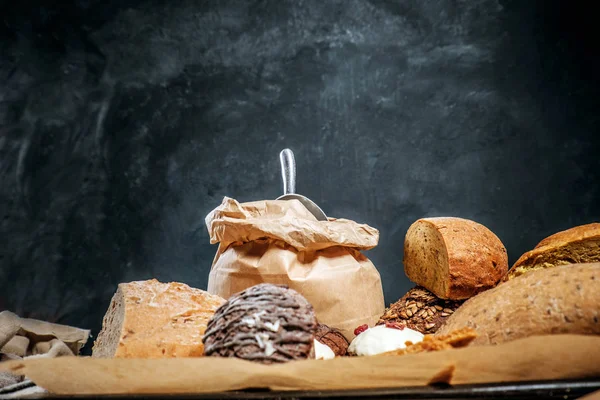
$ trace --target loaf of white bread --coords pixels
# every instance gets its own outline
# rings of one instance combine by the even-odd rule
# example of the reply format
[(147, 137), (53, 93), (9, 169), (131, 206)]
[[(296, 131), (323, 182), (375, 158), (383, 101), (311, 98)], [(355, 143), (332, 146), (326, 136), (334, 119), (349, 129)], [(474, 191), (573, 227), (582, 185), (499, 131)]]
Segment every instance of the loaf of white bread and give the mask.
[(577, 263), (581, 263), (600, 262), (600, 223), (592, 223), (571, 228), (554, 234), (544, 239), (537, 244), (534, 249), (523, 254), (515, 263), (506, 276), (504, 280), (510, 280), (532, 271), (540, 269), (551, 268), (560, 265), (567, 265)]
[(481, 292), (496, 286), (508, 271), (508, 258), (506, 249), (498, 237), (486, 227), (476, 222), (467, 219), (452, 217), (420, 218), (409, 227), (404, 241), (404, 269), (407, 276), (411, 281), (423, 287), (442, 299), (459, 300), (467, 299)]
[(103, 327), (94, 344), (92, 357), (105, 358), (162, 358), (203, 356), (204, 350), (202, 338), (209, 320), (219, 306), (226, 300), (202, 290), (193, 288), (181, 283), (162, 283), (154, 279), (119, 284), (103, 320)]
[(435, 335), (444, 335), (461, 328), (470, 327), (476, 330), (478, 335), (472, 344), (477, 345), (498, 344), (535, 335), (556, 334), (600, 334), (600, 263), (588, 263), (557, 266), (551, 269), (540, 269), (531, 271), (521, 277), (503, 283), (468, 300), (453, 313)]

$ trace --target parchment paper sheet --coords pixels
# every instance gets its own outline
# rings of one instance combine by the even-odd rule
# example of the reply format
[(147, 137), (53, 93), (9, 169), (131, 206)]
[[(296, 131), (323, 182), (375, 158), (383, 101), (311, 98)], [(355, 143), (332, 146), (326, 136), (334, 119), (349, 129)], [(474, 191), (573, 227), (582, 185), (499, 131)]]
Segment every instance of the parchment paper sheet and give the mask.
[(326, 361), (316, 360), (291, 362), (283, 365), (266, 366), (236, 359), (204, 358), (170, 359), (165, 360), (66, 358), (11, 361), (0, 364), (0, 369), (26, 375), (37, 384), (53, 393), (63, 395), (94, 394), (185, 394), (216, 392), (254, 388), (269, 388), (273, 390), (333, 390), (404, 387), (425, 385), (435, 382), (454, 384), (465, 384), (587, 378), (600, 376), (600, 336), (554, 335), (528, 338), (496, 346), (485, 346), (403, 356), (345, 357)]

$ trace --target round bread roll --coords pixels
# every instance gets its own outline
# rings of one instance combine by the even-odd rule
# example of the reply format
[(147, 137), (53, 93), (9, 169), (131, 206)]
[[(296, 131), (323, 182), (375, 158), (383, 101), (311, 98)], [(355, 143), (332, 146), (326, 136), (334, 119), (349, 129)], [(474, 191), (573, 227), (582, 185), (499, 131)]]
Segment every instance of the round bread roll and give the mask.
[(508, 271), (508, 259), (506, 249), (498, 237), (486, 227), (474, 221), (452, 217), (438, 217), (419, 219), (409, 227), (404, 244), (404, 267), (407, 277), (416, 284), (427, 289), (441, 299), (464, 300), (495, 286)]
[(208, 323), (203, 339), (205, 356), (234, 357), (265, 364), (281, 363), (294, 360), (314, 358), (314, 340), (317, 327), (317, 322), (313, 307), (302, 295), (286, 286), (263, 283), (251, 287), (230, 297), (228, 301), (219, 308)]
[(576, 264), (532, 271), (519, 278), (501, 284), (468, 300), (459, 308), (454, 313), (436, 333), (442, 335), (466, 327), (474, 328), (478, 335), (472, 344), (498, 344), (534, 335), (557, 334), (600, 334), (600, 262), (587, 264)]

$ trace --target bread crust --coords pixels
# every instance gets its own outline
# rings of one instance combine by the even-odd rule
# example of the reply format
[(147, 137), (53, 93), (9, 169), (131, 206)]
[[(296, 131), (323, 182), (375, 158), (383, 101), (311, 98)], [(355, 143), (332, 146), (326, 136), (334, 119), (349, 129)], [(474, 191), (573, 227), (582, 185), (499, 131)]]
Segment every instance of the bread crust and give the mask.
[(600, 282), (600, 263), (567, 265), (548, 269), (532, 271), (518, 279), (511, 280), (476, 296), (468, 300), (456, 311), (436, 333), (442, 335), (467, 326), (477, 330), (478, 336), (473, 343), (481, 345), (498, 344), (534, 335), (557, 334), (600, 334), (600, 291), (598, 290)]
[(593, 238), (600, 238), (600, 223), (592, 223), (574, 227), (566, 230), (561, 231), (549, 236), (538, 243), (535, 247), (535, 249), (542, 248), (548, 246), (554, 246), (556, 247), (562, 244), (567, 244), (571, 242)]
[(577, 263), (583, 263), (596, 262), (600, 261), (600, 247), (595, 251), (587, 249), (583, 251), (577, 249), (578, 245), (584, 242), (597, 242), (600, 246), (600, 223), (593, 223), (574, 227), (563, 231), (558, 232), (544, 239), (537, 244), (534, 249), (523, 254), (513, 265), (503, 280), (506, 281), (515, 278), (534, 269), (550, 268), (559, 265), (565, 265)]
[[(104, 318), (103, 327), (94, 345), (93, 357), (138, 358), (201, 357), (204, 352), (202, 338), (209, 320), (217, 308), (226, 301), (220, 297), (182, 283), (162, 283), (155, 279), (120, 284)], [(118, 343), (113, 351), (115, 338), (118, 338)]]
[[(418, 285), (424, 287), (442, 299), (463, 300), (496, 286), (508, 270), (508, 258), (506, 249), (498, 237), (486, 227), (474, 221), (453, 217), (436, 217), (434, 218), (422, 218), (412, 224), (407, 233), (404, 245), (404, 266), (407, 277)], [(438, 260), (432, 263), (432, 259)]]

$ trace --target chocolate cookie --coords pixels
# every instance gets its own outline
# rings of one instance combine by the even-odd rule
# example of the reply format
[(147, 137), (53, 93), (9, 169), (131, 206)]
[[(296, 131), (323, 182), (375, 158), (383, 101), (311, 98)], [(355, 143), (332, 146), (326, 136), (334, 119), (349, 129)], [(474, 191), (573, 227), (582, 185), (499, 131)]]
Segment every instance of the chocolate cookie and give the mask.
[(402, 298), (385, 310), (384, 314), (380, 318), (376, 325), (381, 325), (387, 322), (396, 322), (404, 325), (409, 328), (420, 332), (424, 334), (430, 334), (434, 333), (442, 326), (445, 321), (464, 301), (442, 300), (429, 291), (422, 287), (416, 286), (405, 294)]
[(328, 326), (324, 324), (319, 324), (316, 332), (315, 339), (321, 343), (330, 347), (336, 356), (344, 356), (346, 355), (349, 344), (347, 340), (341, 332)]
[(313, 307), (302, 295), (286, 286), (265, 283), (254, 286), (234, 295), (218, 309), (208, 324), (203, 339), (205, 356), (234, 357), (265, 364), (279, 363), (310, 358), (314, 357), (314, 341), (317, 323)]

